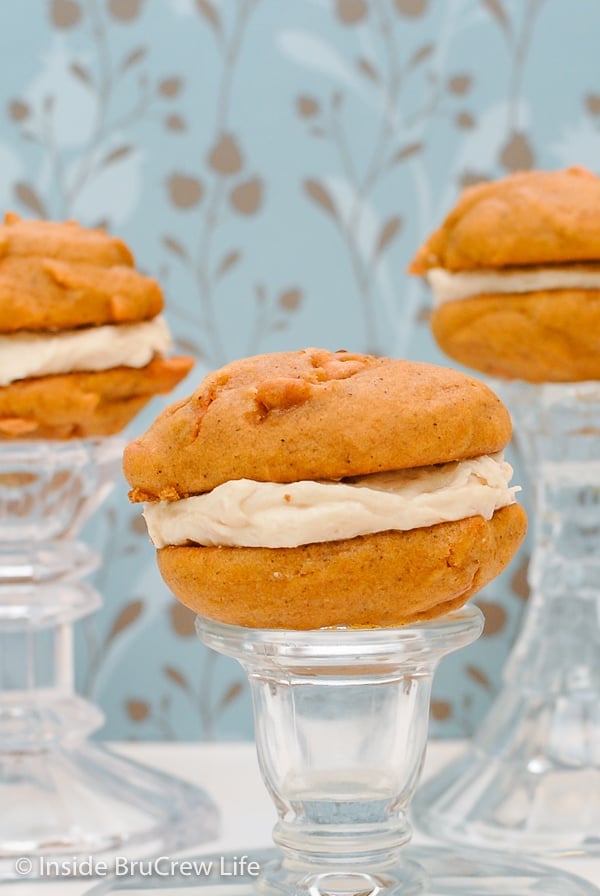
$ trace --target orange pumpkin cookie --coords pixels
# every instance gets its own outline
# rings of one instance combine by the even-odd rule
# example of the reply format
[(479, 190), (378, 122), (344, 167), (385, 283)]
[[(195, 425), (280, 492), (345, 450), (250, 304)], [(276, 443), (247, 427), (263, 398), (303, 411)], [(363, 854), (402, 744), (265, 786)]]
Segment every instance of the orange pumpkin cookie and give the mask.
[(600, 380), (600, 178), (578, 167), (562, 171), (517, 173), (500, 180), (467, 188), (444, 222), (420, 247), (408, 271), (426, 277), (433, 289), (435, 305), (431, 320), (432, 331), (441, 348), (453, 359), (490, 375), (533, 382)]
[(234, 362), (208, 376), (193, 395), (165, 410), (144, 435), (127, 445), (123, 464), (134, 501), (147, 500), (145, 515), (164, 579), (179, 599), (198, 613), (237, 625), (306, 629), (338, 625), (376, 626), (394, 625), (441, 614), (461, 604), (505, 567), (525, 535), (526, 521), (509, 484), (512, 471), (499, 454), (511, 437), (510, 417), (501, 402), (484, 384), (456, 371), (431, 365), (343, 352), (309, 350), (258, 356)]
[(122, 429), (155, 393), (170, 391), (186, 374), (194, 363), (189, 358), (164, 359), (171, 345), (167, 324), (160, 315), (164, 303), (158, 282), (135, 271), (132, 254), (123, 242), (101, 231), (87, 229), (74, 222), (25, 221), (10, 213), (0, 227), (0, 439), (65, 438), (112, 434)]

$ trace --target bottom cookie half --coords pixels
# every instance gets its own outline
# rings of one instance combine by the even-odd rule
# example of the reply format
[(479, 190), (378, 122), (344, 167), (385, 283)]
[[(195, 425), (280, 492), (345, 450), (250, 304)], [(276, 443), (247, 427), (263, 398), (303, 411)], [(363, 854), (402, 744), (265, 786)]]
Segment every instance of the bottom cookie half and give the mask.
[(236, 547), (168, 546), (157, 551), (161, 574), (177, 598), (198, 614), (230, 624), (259, 628), (313, 629), (334, 626), (377, 627), (400, 625), (441, 615), (461, 605), (504, 569), (526, 535), (526, 512), (515, 503), (497, 511), (489, 522), (478, 516), (402, 532), (386, 532), (345, 540), (280, 549)]
[(471, 368), (495, 376), (532, 382), (569, 382), (600, 379), (600, 291), (572, 289), (519, 294), (483, 295), (460, 301), (448, 302), (434, 312), (431, 321), (432, 330), (439, 345), (450, 357)]

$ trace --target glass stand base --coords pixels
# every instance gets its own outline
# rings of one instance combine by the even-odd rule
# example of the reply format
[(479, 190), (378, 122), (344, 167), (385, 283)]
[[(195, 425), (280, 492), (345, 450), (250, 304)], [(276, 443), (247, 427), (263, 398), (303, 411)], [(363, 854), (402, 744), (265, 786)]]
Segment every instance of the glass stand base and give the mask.
[(199, 788), (119, 756), (94, 743), (86, 742), (70, 748), (55, 748), (35, 752), (17, 751), (0, 753), (0, 879), (34, 879), (53, 875), (49, 862), (66, 862), (75, 875), (77, 862), (93, 855), (95, 862), (104, 862), (111, 868), (117, 856), (145, 856), (192, 846), (214, 838), (217, 832), (217, 810), (205, 792)]
[(144, 875), (129, 875), (104, 881), (88, 891), (88, 896), (120, 895), (135, 893), (141, 896), (162, 892), (164, 896), (173, 896), (182, 892), (235, 896), (361, 896), (500, 896), (596, 896), (600, 892), (591, 884), (571, 875), (531, 863), (524, 863), (515, 858), (503, 859), (496, 854), (466, 853), (442, 848), (406, 846), (401, 862), (381, 871), (354, 869), (327, 870), (286, 868), (277, 850), (257, 852), (199, 856), (181, 860), (180, 871), (164, 877), (164, 868), (159, 868), (159, 873), (147, 876), (152, 863), (145, 863)]
[[(600, 792), (600, 767), (587, 769), (550, 760), (540, 745), (538, 755), (520, 755), (494, 756), (474, 745), (420, 788), (413, 801), (412, 814), (417, 828), (434, 837), (472, 847), (514, 850), (539, 855), (600, 855), (600, 804), (595, 796)], [(564, 741), (568, 739), (568, 726), (564, 727)], [(523, 740), (515, 739), (517, 746), (522, 748)]]

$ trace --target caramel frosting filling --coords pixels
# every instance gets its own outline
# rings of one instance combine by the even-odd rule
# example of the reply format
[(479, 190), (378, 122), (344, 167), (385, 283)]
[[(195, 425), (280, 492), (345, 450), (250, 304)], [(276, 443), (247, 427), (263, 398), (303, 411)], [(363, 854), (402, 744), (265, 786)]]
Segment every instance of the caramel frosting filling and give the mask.
[(160, 315), (151, 320), (138, 323), (100, 326), (44, 333), (22, 332), (0, 336), (0, 387), (25, 378), (82, 371), (102, 371), (121, 366), (143, 368), (157, 355), (166, 355), (172, 346), (167, 322)]
[(428, 271), (426, 277), (433, 291), (434, 305), (438, 307), (447, 302), (462, 300), (478, 295), (484, 295), (572, 289), (600, 289), (600, 266), (582, 265), (530, 268), (514, 268), (502, 270), (483, 269), (475, 271), (450, 272), (443, 268), (433, 268)]
[(301, 481), (289, 483), (258, 482), (246, 479), (227, 481), (209, 492), (170, 502), (164, 501), (145, 504), (144, 514), (152, 542), (158, 549), (169, 545), (244, 546), (248, 547), (291, 548), (305, 544), (347, 539), (383, 531), (419, 528), (478, 515), (490, 520), (496, 510), (515, 502), (516, 486), (509, 486), (513, 471), (500, 453), (433, 466), (380, 473), (338, 481)]

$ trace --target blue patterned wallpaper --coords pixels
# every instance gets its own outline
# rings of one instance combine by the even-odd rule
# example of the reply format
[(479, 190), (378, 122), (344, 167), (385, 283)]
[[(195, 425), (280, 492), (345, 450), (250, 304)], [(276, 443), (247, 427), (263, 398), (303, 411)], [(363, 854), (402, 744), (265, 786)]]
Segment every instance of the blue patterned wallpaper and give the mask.
[[(248, 0), (23, 0), (0, 4), (0, 205), (25, 215), (78, 219), (86, 225), (103, 225), (130, 242), (140, 266), (161, 280), (168, 298), (168, 316), (180, 350), (195, 355), (199, 364), (177, 394), (186, 395), (206, 370), (245, 354), (313, 345), (373, 351), (446, 363), (428, 335), (428, 298), (421, 284), (403, 274), (412, 252), (455, 200), (462, 185), (527, 167), (600, 166), (600, 4), (595, 0)], [(158, 575), (138, 509), (128, 506), (123, 480), (85, 535), (105, 555), (105, 564), (94, 581), (104, 594), (104, 610), (79, 625), (78, 686), (103, 706), (109, 720), (101, 735), (112, 738), (221, 738), (251, 736), (251, 711), (242, 673), (235, 664), (204, 649), (194, 637), (192, 615), (174, 603)], [(444, 661), (436, 681), (433, 706), (433, 734), (456, 735), (471, 732), (492, 698), (527, 595), (526, 547), (508, 572), (480, 597), (488, 621), (481, 641)], [(156, 401), (130, 428), (131, 437), (145, 428), (165, 402)]]

